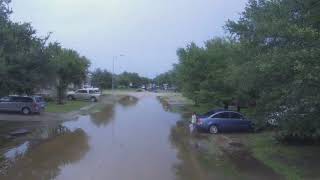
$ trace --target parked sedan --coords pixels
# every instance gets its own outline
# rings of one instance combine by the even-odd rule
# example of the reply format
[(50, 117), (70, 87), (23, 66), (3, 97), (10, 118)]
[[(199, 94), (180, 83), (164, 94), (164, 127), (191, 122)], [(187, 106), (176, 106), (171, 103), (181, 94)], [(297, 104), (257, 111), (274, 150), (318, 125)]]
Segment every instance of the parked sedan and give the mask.
[(41, 96), (7, 96), (0, 99), (0, 111), (13, 112), (20, 112), (26, 115), (33, 113), (39, 113), (45, 110), (46, 104), (45, 102)]
[(212, 134), (216, 134), (220, 132), (235, 131), (249, 131), (253, 130), (253, 123), (249, 120), (239, 113), (234, 111), (218, 110), (209, 115), (210, 116), (198, 116), (197, 119), (197, 124), (196, 126), (198, 130), (202, 130), (208, 132)]

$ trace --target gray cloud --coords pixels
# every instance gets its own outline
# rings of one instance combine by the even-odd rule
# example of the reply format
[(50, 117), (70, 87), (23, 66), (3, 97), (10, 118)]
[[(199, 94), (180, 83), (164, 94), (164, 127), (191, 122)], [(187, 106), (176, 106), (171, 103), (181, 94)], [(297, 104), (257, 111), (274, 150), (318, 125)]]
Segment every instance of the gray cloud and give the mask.
[(53, 32), (51, 40), (61, 42), (64, 47), (75, 49), (92, 60), (92, 69), (99, 67), (111, 70), (111, 62), (113, 56), (119, 54), (125, 54), (126, 56), (120, 58), (116, 64), (116, 69), (118, 73), (125, 70), (139, 73), (146, 76), (151, 77), (170, 69), (172, 64), (177, 62), (176, 51), (177, 47), (183, 47), (188, 43), (192, 41), (201, 44), (206, 40), (216, 36), (222, 36), (224, 32), (222, 27), (227, 19), (235, 19), (239, 17), (239, 13), (243, 10), (247, 0), (131, 0), (45, 0), (15, 0), (12, 4), (13, 11), (12, 20), (22, 22), (31, 22), (38, 31), (39, 35), (44, 36), (49, 32)]

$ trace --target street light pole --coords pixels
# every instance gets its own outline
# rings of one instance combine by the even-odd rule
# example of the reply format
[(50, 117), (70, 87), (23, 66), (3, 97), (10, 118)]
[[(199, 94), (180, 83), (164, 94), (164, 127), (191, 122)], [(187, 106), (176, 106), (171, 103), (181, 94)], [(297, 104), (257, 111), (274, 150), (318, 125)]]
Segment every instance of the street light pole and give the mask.
[(112, 67), (113, 65), (112, 78), (112, 95), (114, 98), (114, 65), (116, 57), (117, 56), (113, 56), (113, 63)]
[(112, 75), (112, 93), (113, 99), (115, 97), (114, 94), (114, 88), (115, 84), (114, 86), (115, 80), (114, 76), (115, 74), (115, 60), (117, 60), (118, 56), (122, 57), (126, 55), (121, 54), (117, 56), (113, 56), (113, 65), (111, 66), (113, 66), (112, 70), (113, 68)]

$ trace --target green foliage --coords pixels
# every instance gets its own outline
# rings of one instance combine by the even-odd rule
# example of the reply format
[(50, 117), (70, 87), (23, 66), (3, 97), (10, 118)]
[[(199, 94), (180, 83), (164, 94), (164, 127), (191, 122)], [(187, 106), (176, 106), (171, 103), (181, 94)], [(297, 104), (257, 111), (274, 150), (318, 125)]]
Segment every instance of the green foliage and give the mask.
[(86, 79), (87, 72), (90, 65), (90, 61), (85, 57), (79, 55), (76, 51), (68, 49), (65, 49), (61, 48), (59, 44), (55, 43), (53, 44), (49, 44), (47, 51), (50, 56), (50, 62), (52, 66), (51, 66), (54, 70), (56, 81), (56, 86), (58, 94), (58, 103), (60, 104), (64, 103), (62, 101), (65, 95), (65, 92), (69, 84), (73, 84), (78, 85)]
[[(35, 36), (35, 31), (29, 23), (22, 24), (14, 23), (5, 18), (0, 20), (0, 91), (0, 95), (11, 93), (15, 93), (20, 94), (24, 93), (26, 94), (30, 94), (37, 88), (44, 85), (48, 80), (45, 74), (48, 74), (50, 68), (49, 61), (45, 52), (45, 45), (46, 39), (42, 39)], [(7, 7), (0, 5), (1, 9)], [(2, 14), (5, 11), (1, 10)]]
[(131, 84), (132, 86), (130, 87), (134, 88), (137, 88), (143, 86), (141, 85), (146, 85), (151, 82), (150, 81), (149, 79), (144, 77), (140, 77), (139, 74), (135, 73), (125, 72), (121, 73), (123, 74), (117, 75), (116, 80), (116, 85), (119, 87), (124, 87), (129, 88)]
[(36, 37), (36, 32), (30, 24), (26, 23), (21, 24), (12, 22), (9, 18), (11, 11), (9, 7), (10, 0), (0, 0), (0, 82), (0, 96), (11, 94), (32, 94), (39, 89), (50, 86), (57, 86), (59, 101), (61, 103), (64, 93), (64, 92), (68, 85), (72, 83), (77, 84), (81, 83), (86, 77), (87, 70), (90, 64), (90, 62), (85, 57), (81, 57), (78, 53), (72, 50), (61, 48), (57, 43), (46, 45), (49, 37), (43, 38)]
[(179, 62), (180, 62), (177, 66), (177, 77), (180, 82), (180, 86), (185, 95), (194, 100), (198, 104), (205, 104), (214, 106), (218, 105), (227, 106), (232, 103), (237, 96), (235, 89), (234, 83), (231, 78), (233, 66), (236, 62), (238, 54), (236, 44), (230, 41), (220, 38), (216, 38), (205, 43), (205, 47), (199, 47), (192, 43), (187, 48), (178, 50)]
[(320, 63), (319, 59), (320, 55), (320, 17), (320, 3), (316, 0), (258, 0), (250, 0), (245, 10), (238, 21), (228, 21), (225, 28), (230, 34), (229, 39), (217, 38), (206, 42), (204, 47), (200, 47), (192, 43), (185, 48), (178, 50), (179, 64), (175, 66), (176, 77), (184, 94), (200, 105), (226, 106), (232, 103), (240, 106), (257, 105), (255, 112), (256, 119), (263, 122), (270, 118), (276, 119), (279, 124), (281, 139), (311, 139), (315, 140), (320, 139), (320, 98), (319, 94), (320, 90)]
[(252, 0), (238, 22), (229, 22), (226, 27), (244, 47), (248, 49), (248, 53), (252, 57), (249, 62), (251, 71), (256, 72), (254, 78), (249, 74), (242, 78), (250, 77), (253, 81), (254, 85), (252, 86), (258, 94), (258, 113), (262, 114), (266, 117), (271, 114), (278, 120), (280, 127), (280, 134), (283, 139), (320, 139), (320, 122), (319, 118), (320, 112), (319, 86), (320, 80), (319, 72), (320, 66), (319, 60), (320, 54), (320, 49), (319, 19), (313, 18), (319, 14), (320, 6), (318, 1), (311, 0), (307, 1), (278, 0), (276, 1), (254, 1)]
[(10, 7), (9, 9), (9, 5), (11, 1), (12, 0), (0, 0), (0, 21), (7, 20), (8, 16), (11, 12)]
[(177, 72), (174, 68), (174, 70), (169, 71), (161, 74), (157, 76), (157, 77), (153, 79), (154, 83), (161, 85), (166, 84), (170, 87), (174, 87), (178, 88), (179, 86), (177, 79)]
[(111, 73), (106, 70), (102, 70), (98, 68), (93, 73), (92, 71), (91, 80), (91, 85), (95, 87), (99, 87), (101, 89), (110, 89), (112, 86), (112, 73)]

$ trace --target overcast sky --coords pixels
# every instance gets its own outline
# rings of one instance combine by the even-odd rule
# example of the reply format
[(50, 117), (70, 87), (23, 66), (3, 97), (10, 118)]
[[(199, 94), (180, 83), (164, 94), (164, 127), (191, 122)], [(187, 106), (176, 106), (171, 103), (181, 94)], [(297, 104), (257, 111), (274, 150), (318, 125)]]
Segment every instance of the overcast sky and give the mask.
[(50, 40), (60, 42), (64, 47), (74, 49), (91, 60), (93, 69), (100, 67), (112, 71), (112, 57), (121, 54), (126, 55), (117, 60), (115, 67), (117, 73), (124, 71), (137, 72), (144, 76), (153, 77), (170, 69), (173, 63), (177, 63), (176, 48), (183, 47), (193, 41), (200, 45), (205, 41), (211, 38), (224, 35), (224, 31), (222, 27), (228, 19), (238, 19), (239, 13), (243, 11), (247, 0), (13, 0), (11, 6), (14, 12), (11, 18), (17, 22), (31, 22), (33, 26), (37, 31), (39, 36), (43, 36), (50, 32), (53, 32)]

